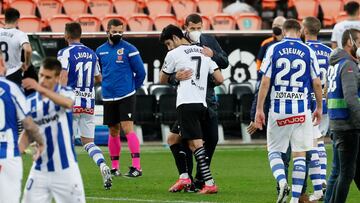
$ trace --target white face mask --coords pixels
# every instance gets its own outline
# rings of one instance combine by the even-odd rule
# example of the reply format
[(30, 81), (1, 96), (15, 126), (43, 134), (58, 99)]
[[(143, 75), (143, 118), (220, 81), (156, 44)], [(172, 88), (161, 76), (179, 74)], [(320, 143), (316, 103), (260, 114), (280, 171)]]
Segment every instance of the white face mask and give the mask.
[(191, 31), (190, 33), (189, 31), (189, 36), (190, 40), (192, 40), (194, 42), (200, 43), (200, 39), (201, 31)]

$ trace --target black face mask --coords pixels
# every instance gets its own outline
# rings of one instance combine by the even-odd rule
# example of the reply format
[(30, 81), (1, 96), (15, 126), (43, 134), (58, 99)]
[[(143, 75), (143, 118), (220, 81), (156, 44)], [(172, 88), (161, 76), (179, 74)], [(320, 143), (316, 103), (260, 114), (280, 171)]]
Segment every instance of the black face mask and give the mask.
[(115, 34), (110, 34), (110, 39), (114, 45), (118, 44), (122, 38), (122, 34), (117, 33)]
[(281, 35), (282, 33), (282, 29), (278, 27), (273, 27), (272, 30), (274, 35), (277, 36)]

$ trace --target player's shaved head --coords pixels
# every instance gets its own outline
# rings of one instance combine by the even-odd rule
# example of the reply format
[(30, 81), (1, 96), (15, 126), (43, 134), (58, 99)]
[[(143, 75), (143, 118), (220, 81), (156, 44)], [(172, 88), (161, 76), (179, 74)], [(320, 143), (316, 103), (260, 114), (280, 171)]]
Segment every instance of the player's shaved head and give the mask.
[(283, 29), (285, 32), (288, 31), (294, 30), (292, 31), (300, 32), (301, 28), (301, 27), (300, 23), (297, 20), (293, 19), (289, 19), (285, 21), (283, 27)]
[(284, 23), (286, 20), (286, 18), (282, 16), (277, 16), (274, 20), (272, 24), (272, 27), (277, 27), (282, 28)]
[(311, 35), (318, 35), (319, 32), (321, 28), (321, 24), (320, 20), (315, 17), (309, 16), (311, 17), (306, 17), (303, 21), (303, 23), (302, 23), (304, 27), (309, 33)]

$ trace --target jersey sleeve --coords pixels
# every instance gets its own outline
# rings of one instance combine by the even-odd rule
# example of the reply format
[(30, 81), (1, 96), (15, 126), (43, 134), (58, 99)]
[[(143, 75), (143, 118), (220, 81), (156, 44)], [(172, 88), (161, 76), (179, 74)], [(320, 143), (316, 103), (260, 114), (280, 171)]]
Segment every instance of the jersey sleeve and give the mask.
[(162, 71), (167, 74), (171, 74), (175, 72), (175, 60), (171, 54), (170, 53), (172, 52), (168, 52), (168, 53), (165, 58), (164, 61), (163, 68), (162, 66)]
[(132, 57), (140, 54), (136, 47), (134, 46), (129, 46), (129, 50), (128, 57)]
[(74, 101), (75, 99), (75, 95), (71, 87), (65, 86), (67, 87), (61, 87), (59, 94), (65, 97), (69, 98)]
[(335, 24), (331, 37), (331, 42), (337, 42), (338, 38), (339, 38), (338, 35), (338, 26), (340, 24), (337, 24), (336, 26)]
[[(209, 67), (210, 65), (209, 73), (212, 74), (216, 71), (215, 70), (219, 69), (219, 68), (216, 62), (212, 60), (209, 58), (208, 63)], [(206, 58), (208, 58), (207, 56)]]
[(17, 85), (13, 84), (12, 86), (11, 84), (11, 95), (16, 107), (16, 111), (17, 117), (20, 121), (21, 120), (25, 119), (26, 116), (29, 115), (29, 109), (27, 105), (26, 98), (24, 94)]
[(26, 33), (21, 32), (21, 34), (19, 36), (19, 41), (21, 46), (26, 43), (30, 43), (29, 40), (29, 39)]
[(274, 48), (274, 46), (270, 46), (266, 52), (265, 56), (261, 64), (260, 70), (262, 74), (270, 78), (271, 78), (272, 70), (272, 59)]
[(320, 70), (317, 58), (315, 52), (309, 48), (310, 52), (310, 70), (311, 78), (314, 79), (319, 77), (320, 75)]
[(69, 51), (67, 50), (60, 50), (58, 53), (57, 58), (60, 62), (62, 66), (62, 69), (68, 71), (69, 71)]

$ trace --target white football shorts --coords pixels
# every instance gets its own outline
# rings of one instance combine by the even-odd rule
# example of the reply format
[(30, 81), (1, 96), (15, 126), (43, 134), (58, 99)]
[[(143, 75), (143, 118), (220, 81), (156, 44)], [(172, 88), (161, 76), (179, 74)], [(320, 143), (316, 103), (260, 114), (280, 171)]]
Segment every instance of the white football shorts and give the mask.
[(293, 152), (303, 152), (311, 150), (313, 145), (313, 128), (311, 112), (310, 110), (304, 113), (295, 115), (278, 114), (270, 111), (269, 115), (267, 129), (267, 146), (269, 152), (279, 152), (286, 153), (290, 142), (291, 148)]
[(22, 160), (21, 157), (14, 157), (12, 158), (4, 159), (0, 159), (0, 203), (14, 202), (18, 202), (20, 201), (21, 191), (21, 184), (22, 180), (23, 172)]
[(74, 136), (77, 137), (94, 138), (95, 132), (95, 116), (90, 114), (81, 113), (79, 114), (73, 114), (73, 122)]

